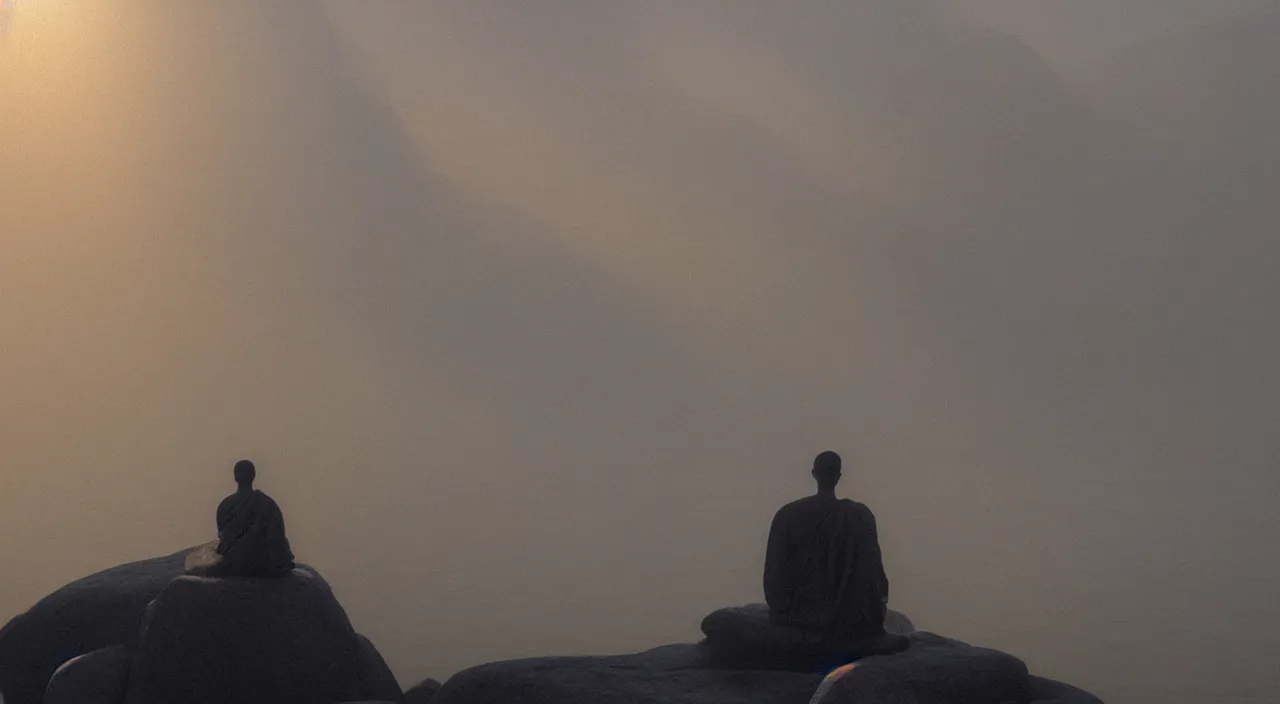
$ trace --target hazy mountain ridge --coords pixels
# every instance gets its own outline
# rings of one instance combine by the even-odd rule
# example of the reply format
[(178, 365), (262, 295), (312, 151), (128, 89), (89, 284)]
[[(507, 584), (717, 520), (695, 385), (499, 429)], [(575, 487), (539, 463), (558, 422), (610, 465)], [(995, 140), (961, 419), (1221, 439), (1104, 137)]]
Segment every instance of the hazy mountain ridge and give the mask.
[(1189, 157), (1218, 160), (1260, 161), (1280, 159), (1280, 139), (1272, 128), (1280, 118), (1280, 101), (1274, 87), (1280, 80), (1280, 11), (1242, 16), (1174, 36), (1157, 39), (1098, 61), (1080, 81), (1083, 90), (1101, 106), (1128, 119), (1136, 128), (1170, 148), (1184, 150)]

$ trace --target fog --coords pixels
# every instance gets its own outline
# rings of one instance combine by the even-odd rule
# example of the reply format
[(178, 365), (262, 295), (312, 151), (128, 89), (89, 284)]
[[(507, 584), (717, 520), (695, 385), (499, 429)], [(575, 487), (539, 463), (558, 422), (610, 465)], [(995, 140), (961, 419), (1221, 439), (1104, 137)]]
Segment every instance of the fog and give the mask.
[(404, 686), (487, 661), (535, 655), (626, 652), (698, 638), (699, 619), (716, 607), (760, 600), (764, 542), (773, 510), (812, 490), (807, 463), (823, 448), (846, 456), (842, 491), (876, 511), (895, 607), (925, 629), (1019, 654), (1036, 672), (1090, 689), (1109, 702), (1272, 702), (1280, 694), (1272, 654), (1280, 651), (1275, 470), (1280, 239), (1280, 18), (1273, 3), (1183, 0), (780, 2), (728, 0), (179, 3), (15, 1), (0, 9), (0, 619), (88, 572), (207, 541), (235, 459), (255, 459), (261, 487), (282, 504), (295, 553), (329, 579), (357, 628), (380, 646)]

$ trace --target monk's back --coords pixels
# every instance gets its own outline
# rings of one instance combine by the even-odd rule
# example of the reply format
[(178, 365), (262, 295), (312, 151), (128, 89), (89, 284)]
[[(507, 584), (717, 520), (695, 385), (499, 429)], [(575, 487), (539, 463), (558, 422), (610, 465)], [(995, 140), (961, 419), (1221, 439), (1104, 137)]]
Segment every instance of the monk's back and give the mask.
[(807, 596), (811, 599), (835, 599), (839, 597), (840, 579), (844, 565), (856, 550), (863, 522), (861, 518), (870, 509), (849, 499), (830, 500), (811, 496), (787, 504), (777, 512), (776, 529), (781, 530), (786, 546), (786, 568), (806, 577), (800, 584), (798, 596)]
[(875, 631), (878, 627), (875, 603), (887, 594), (872, 513), (866, 506), (848, 499), (813, 496), (786, 504), (777, 512), (771, 528), (765, 575), (766, 599), (776, 622), (822, 632)]

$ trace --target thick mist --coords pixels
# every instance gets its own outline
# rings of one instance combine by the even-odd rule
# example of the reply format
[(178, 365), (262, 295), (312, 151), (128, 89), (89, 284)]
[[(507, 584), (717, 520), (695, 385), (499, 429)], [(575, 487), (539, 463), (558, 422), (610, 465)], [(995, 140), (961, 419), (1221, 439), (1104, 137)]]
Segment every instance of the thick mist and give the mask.
[(1265, 2), (908, 0), (787, 4), (764, 0), (459, 2), (88, 3), (0, 1), (0, 619), (87, 572), (212, 540), (216, 502), (232, 490), (231, 463), (248, 456), (283, 509), (295, 552), (329, 579), (359, 630), (377, 642), (404, 685), (487, 661), (533, 655), (624, 652), (698, 638), (698, 620), (717, 606), (760, 600), (764, 542), (774, 509), (812, 490), (807, 463), (823, 448), (846, 456), (842, 494), (868, 502), (878, 517), (893, 605), (925, 629), (1014, 652), (1040, 673), (1080, 684), (1110, 702), (1264, 702), (1280, 696), (1271, 655), (1280, 649), (1275, 475), (1280, 239), (1280, 140), (1280, 17)]

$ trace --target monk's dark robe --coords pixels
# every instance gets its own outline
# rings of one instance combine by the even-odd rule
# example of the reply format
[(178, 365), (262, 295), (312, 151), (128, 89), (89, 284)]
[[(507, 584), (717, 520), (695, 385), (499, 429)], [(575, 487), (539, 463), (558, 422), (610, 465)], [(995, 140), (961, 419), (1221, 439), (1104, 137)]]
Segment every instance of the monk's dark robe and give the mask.
[(281, 510), (274, 500), (260, 490), (238, 492), (221, 501), (217, 510), (218, 541), (202, 547), (189, 556), (186, 563), (188, 573), (209, 576), (280, 577), (290, 574), (294, 567), (294, 557), (287, 539)]
[(778, 511), (772, 523), (767, 549), (764, 579), (764, 589), (772, 623), (828, 635), (861, 637), (882, 635), (888, 597), (888, 580), (883, 568), (874, 515), (865, 505), (849, 500), (814, 496), (790, 503)]

